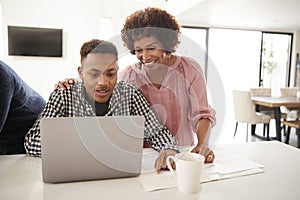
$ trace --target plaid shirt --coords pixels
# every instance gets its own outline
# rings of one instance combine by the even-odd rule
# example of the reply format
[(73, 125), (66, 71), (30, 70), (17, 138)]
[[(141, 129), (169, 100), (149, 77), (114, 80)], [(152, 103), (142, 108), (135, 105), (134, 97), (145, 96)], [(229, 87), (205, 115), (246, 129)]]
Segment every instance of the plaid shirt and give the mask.
[[(144, 96), (133, 86), (121, 81), (117, 83), (109, 102), (108, 111), (106, 116), (110, 116), (141, 115), (145, 117), (145, 125), (144, 138), (155, 150), (159, 151), (167, 149), (172, 149), (178, 151), (177, 141), (171, 134), (168, 129), (160, 124), (157, 119)], [(96, 116), (94, 107), (89, 103), (85, 97), (85, 90), (82, 83), (77, 83), (69, 90), (58, 90), (50, 95), (50, 97), (45, 108), (25, 137), (25, 148), (28, 155), (35, 156), (41, 156), (40, 129), (40, 119), (46, 117), (73, 117)]]

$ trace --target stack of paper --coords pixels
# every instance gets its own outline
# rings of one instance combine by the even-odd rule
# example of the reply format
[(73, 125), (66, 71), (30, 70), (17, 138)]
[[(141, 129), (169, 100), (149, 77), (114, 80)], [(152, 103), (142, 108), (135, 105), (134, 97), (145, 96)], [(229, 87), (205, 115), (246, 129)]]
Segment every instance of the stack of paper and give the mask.
[[(231, 153), (225, 151), (221, 149), (215, 149), (214, 152), (216, 156), (215, 160), (213, 164), (205, 164), (200, 183), (219, 180), (237, 177), (259, 173), (264, 172), (264, 166), (260, 164), (238, 155)], [(142, 174), (139, 178), (139, 181), (146, 191), (150, 191), (168, 188), (176, 187), (177, 185), (176, 181), (172, 174), (168, 171), (163, 171), (158, 175), (154, 170), (154, 164), (158, 154), (157, 152), (149, 151), (144, 151), (143, 156), (143, 161)]]

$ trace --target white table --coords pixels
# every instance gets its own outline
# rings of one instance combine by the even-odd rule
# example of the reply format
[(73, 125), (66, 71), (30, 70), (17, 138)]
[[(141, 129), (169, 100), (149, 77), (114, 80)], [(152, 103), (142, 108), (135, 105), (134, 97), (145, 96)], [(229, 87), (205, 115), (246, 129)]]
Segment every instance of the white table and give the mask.
[(189, 195), (178, 192), (176, 188), (169, 189), (151, 192), (146, 192), (139, 183), (137, 178), (130, 178), (92, 181), (56, 184), (46, 184), (42, 182), (41, 173), (41, 160), (38, 158), (29, 157), (22, 155), (0, 156), (0, 200), (32, 200), (39, 199), (52, 200), (101, 199), (128, 199), (133, 200), (150, 199), (206, 199), (213, 200), (217, 199), (224, 200), (228, 199), (233, 200), (238, 200), (279, 199), (296, 200), (300, 199), (300, 192), (299, 188), (300, 182), (300, 150), (298, 149), (277, 141), (265, 141), (263, 142), (223, 145), (222, 148), (228, 151), (236, 153), (261, 164), (265, 165), (265, 172), (259, 174), (217, 181), (202, 184), (200, 192), (196, 194)]

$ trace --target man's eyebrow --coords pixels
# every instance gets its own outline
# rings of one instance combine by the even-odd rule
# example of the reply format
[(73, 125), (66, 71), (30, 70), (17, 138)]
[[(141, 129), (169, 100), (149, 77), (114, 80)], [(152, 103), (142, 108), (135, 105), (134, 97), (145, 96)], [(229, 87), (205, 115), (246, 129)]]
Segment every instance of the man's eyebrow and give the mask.
[(88, 70), (88, 71), (101, 72), (100, 70), (93, 68), (91, 69)]
[[(92, 72), (98, 72), (102, 73), (102, 71), (101, 70), (95, 69), (93, 68), (87, 71)], [(116, 71), (118, 70), (114, 68), (110, 68), (108, 69), (103, 71), (104, 72), (109, 72)]]

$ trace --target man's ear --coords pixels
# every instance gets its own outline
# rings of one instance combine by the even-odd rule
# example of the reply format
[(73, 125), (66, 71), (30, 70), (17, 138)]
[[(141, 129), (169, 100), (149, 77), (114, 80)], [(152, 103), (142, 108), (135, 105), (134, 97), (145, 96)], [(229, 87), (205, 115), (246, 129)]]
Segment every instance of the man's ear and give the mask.
[(81, 79), (83, 79), (83, 68), (80, 66), (78, 66), (78, 73)]

